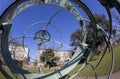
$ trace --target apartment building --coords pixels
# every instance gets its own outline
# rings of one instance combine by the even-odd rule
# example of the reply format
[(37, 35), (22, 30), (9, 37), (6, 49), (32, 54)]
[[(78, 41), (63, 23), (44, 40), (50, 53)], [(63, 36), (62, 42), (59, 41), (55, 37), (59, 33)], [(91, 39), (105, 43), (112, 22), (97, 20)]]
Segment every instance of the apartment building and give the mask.
[(22, 44), (14, 43), (9, 43), (9, 50), (11, 54), (12, 59), (18, 62), (22, 65), (27, 65), (29, 62), (29, 48), (28, 47), (24, 45), (24, 47)]

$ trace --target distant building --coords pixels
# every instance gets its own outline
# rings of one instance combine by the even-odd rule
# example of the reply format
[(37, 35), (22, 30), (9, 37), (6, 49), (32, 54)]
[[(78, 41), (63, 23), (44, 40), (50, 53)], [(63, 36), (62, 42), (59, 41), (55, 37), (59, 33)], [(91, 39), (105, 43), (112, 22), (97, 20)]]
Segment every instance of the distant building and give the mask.
[(27, 46), (23, 46), (22, 44), (13, 43), (9, 43), (9, 50), (11, 54), (12, 59), (18, 62), (19, 62), (20, 65), (27, 65), (29, 62), (29, 48)]
[(59, 51), (55, 51), (55, 56), (59, 57), (60, 59), (59, 60), (60, 62), (64, 62), (69, 61), (72, 56), (71, 52), (68, 50), (57, 50)]
[[(23, 47), (23, 45), (18, 43), (11, 42), (10, 44), (9, 42), (9, 50), (11, 54), (12, 59), (14, 60), (21, 65), (25, 65), (29, 63), (29, 48), (26, 46)], [(1, 54), (0, 55), (0, 61), (4, 62), (4, 61)], [(1, 43), (1, 39), (2, 31), (0, 31), (0, 41)], [(0, 46), (0, 51), (1, 49), (1, 44)]]
[[(71, 52), (68, 50), (54, 50), (55, 57), (56, 56), (60, 58), (59, 60), (60, 61), (56, 63), (66, 63), (64, 62), (69, 61), (72, 56)], [(38, 53), (36, 57), (36, 59), (38, 62), (40, 58), (40, 54), (41, 56), (42, 54), (45, 50), (46, 49), (44, 49), (38, 50)], [(42, 62), (41, 64), (43, 64)]]

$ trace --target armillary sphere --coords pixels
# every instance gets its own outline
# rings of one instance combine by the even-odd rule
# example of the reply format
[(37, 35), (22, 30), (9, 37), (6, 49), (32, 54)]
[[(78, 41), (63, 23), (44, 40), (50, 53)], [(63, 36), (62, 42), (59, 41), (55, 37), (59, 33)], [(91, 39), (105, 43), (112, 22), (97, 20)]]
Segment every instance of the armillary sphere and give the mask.
[[(89, 63), (94, 54), (94, 52), (96, 48), (98, 40), (98, 32), (101, 32), (102, 34), (105, 38), (107, 49), (108, 46), (112, 49), (110, 46), (109, 38), (104, 30), (100, 25), (96, 24), (96, 21), (93, 15), (89, 9), (82, 1), (78, 0), (14, 0), (14, 2), (4, 11), (0, 17), (0, 29), (2, 34), (1, 41), (1, 52), (0, 52), (6, 64), (10, 70), (15, 76), (16, 78), (29, 79), (71, 79), (75, 78), (82, 70), (84, 70), (87, 65), (90, 65), (94, 73), (96, 79), (97, 79), (96, 69), (104, 56), (104, 54), (98, 62), (95, 67), (91, 64)], [(36, 44), (40, 48), (45, 43), (50, 42), (48, 41), (53, 41), (57, 43), (67, 47), (65, 44), (54, 40), (52, 40), (52, 34), (48, 29), (48, 27), (52, 27), (57, 30), (61, 38), (62, 39), (64, 35), (61, 35), (62, 31), (58, 29), (58, 25), (57, 25), (53, 23), (52, 22), (56, 16), (62, 12), (62, 11), (66, 10), (70, 12), (68, 13), (71, 13), (79, 24), (79, 27), (82, 33), (81, 35), (81, 39), (79, 40), (77, 40), (75, 49), (73, 49), (71, 50), (75, 53), (74, 54), (71, 58), (64, 66), (59, 69), (58, 69), (53, 72), (47, 73), (48, 74), (42, 73), (40, 74), (36, 73), (32, 73), (23, 69), (17, 64), (15, 62), (12, 58), (11, 56), (11, 52), (9, 50), (9, 43), (14, 40), (17, 39), (22, 38), (22, 44), (24, 49), (25, 47), (24, 42), (26, 41), (23, 39), (32, 38)], [(46, 21), (42, 21), (36, 22), (27, 27), (27, 28), (23, 34), (23, 35), (15, 37), (16, 38), (9, 39), (9, 34), (12, 27), (12, 22), (16, 16), (25, 10), (31, 7), (38, 5), (44, 5), (42, 4), (50, 5), (54, 5), (57, 7), (61, 7), (61, 9), (54, 12), (54, 14), (49, 15), (53, 17), (48, 18), (50, 19)], [(84, 60), (84, 64), (83, 62), (82, 67), (79, 67), (78, 69), (73, 75), (69, 76), (69, 73), (80, 63), (83, 58)], [(44, 27), (36, 30), (33, 35), (28, 36), (27, 33), (29, 33), (31, 29), (32, 29), (37, 26), (35, 25), (39, 25)], [(12, 79), (12, 78), (4, 69), (0, 72), (8, 79)], [(111, 68), (108, 78), (110, 77), (113, 69), (113, 65), (114, 61), (112, 61)], [(90, 43), (86, 42), (90, 34), (92, 37), (92, 39), (90, 41)], [(83, 15), (82, 17), (81, 9), (86, 14), (87, 18), (86, 19)], [(91, 25), (90, 30), (87, 29), (87, 24)], [(66, 29), (66, 31), (69, 29), (69, 28), (70, 27), (66, 26), (68, 29)], [(113, 60), (113, 54), (112, 56), (112, 60)]]

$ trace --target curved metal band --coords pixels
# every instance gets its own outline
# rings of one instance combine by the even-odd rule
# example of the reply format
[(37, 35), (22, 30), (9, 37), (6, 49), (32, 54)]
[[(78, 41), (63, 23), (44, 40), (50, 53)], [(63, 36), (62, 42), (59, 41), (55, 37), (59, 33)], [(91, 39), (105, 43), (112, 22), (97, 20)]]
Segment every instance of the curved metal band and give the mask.
[[(2, 54), (4, 55), (5, 61), (6, 61), (8, 66), (11, 70), (14, 73), (26, 79), (26, 78), (30, 79), (33, 78), (40, 79), (38, 78), (42, 79), (44, 78), (46, 79), (50, 79), (55, 78), (57, 79), (62, 77), (68, 74), (81, 60), (82, 59), (85, 52), (87, 48), (87, 45), (84, 43), (86, 38), (85, 36), (85, 40), (84, 38), (83, 43), (78, 46), (74, 55), (70, 61), (63, 67), (60, 69), (56, 71), (42, 76), (38, 74), (31, 74), (28, 72), (23, 70), (15, 63), (13, 61), (10, 56), (10, 54), (8, 50), (8, 36), (11, 25), (9, 25), (9, 22), (8, 24), (3, 26), (4, 31), (3, 29), (2, 32), (3, 30), (2, 41)], [(65, 8), (71, 12), (76, 18), (78, 22), (81, 21), (82, 21), (82, 17), (78, 10), (70, 3), (68, 1), (64, 0), (18, 0), (16, 1), (9, 7), (8, 8), (3, 14), (0, 18), (0, 24), (4, 23), (2, 22), (6, 22), (10, 21), (11, 23), (11, 21), (14, 17), (22, 11), (29, 7), (33, 6), (33, 4), (40, 4), (44, 3), (49, 4), (47, 3), (56, 4), (60, 6)], [(77, 0), (72, 1), (74, 2), (79, 6), (77, 7), (82, 7), (85, 12), (86, 12), (90, 19), (92, 24), (93, 24), (93, 26), (95, 25), (95, 20), (92, 14), (88, 8), (81, 2), (82, 1)], [(84, 32), (86, 32), (85, 28), (86, 28), (85, 26), (81, 24), (81, 26)], [(25, 1), (26, 2), (33, 2), (28, 6), (25, 5)], [(20, 6), (20, 9), (18, 11), (18, 13), (16, 11), (18, 7), (19, 9)], [(97, 27), (93, 27), (95, 32), (96, 29), (96, 28)], [(94, 46), (96, 45), (92, 45), (93, 49), (92, 51), (94, 50)], [(91, 53), (90, 56), (87, 58), (91, 58)], [(95, 36), (94, 39), (96, 39)], [(94, 36), (96, 35), (95, 33)], [(21, 7), (22, 5), (22, 9)], [(14, 69), (15, 67), (15, 71)], [(11, 10), (13, 11), (10, 11)], [(9, 13), (10, 12), (12, 13)], [(88, 60), (89, 62), (89, 59)]]

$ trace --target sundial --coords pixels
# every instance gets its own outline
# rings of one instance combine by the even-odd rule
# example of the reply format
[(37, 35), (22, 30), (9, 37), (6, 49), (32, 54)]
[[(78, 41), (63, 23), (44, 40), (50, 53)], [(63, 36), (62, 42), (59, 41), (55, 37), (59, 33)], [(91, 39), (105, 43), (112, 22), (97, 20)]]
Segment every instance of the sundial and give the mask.
[[(89, 62), (92, 57), (93, 53), (95, 49), (97, 37), (97, 31), (99, 30), (103, 32), (105, 38), (107, 36), (105, 32), (101, 26), (97, 24), (96, 23), (95, 19), (92, 13), (89, 9), (82, 1), (78, 0), (15, 0), (3, 13), (0, 17), (0, 28), (2, 32), (1, 45), (1, 52), (0, 52), (6, 64), (9, 68), (10, 70), (16, 77), (17, 78), (19, 77), (23, 79), (62, 79), (72, 79), (76, 77), (82, 70), (84, 70), (87, 65), (90, 65), (92, 69), (94, 72), (95, 78), (97, 79), (97, 75), (95, 70), (100, 63), (102, 59), (102, 56), (101, 58), (97, 65), (95, 67), (89, 63)], [(43, 74), (31, 73), (23, 69), (15, 63), (11, 57), (8, 44), (9, 41), (8, 40), (10, 30), (12, 26), (12, 20), (19, 14), (23, 11), (27, 9), (36, 5), (41, 5), (43, 4), (48, 4), (58, 6), (62, 8), (54, 13), (51, 18), (50, 17), (48, 21), (43, 21), (37, 22), (29, 26), (28, 27), (23, 34), (19, 37), (17, 37), (10, 40), (12, 40), (20, 38), (27, 38), (29, 37), (25, 34), (37, 24), (45, 23), (45, 27), (44, 25), (42, 29), (35, 30), (37, 31), (33, 34), (35, 35), (30, 36), (30, 38), (33, 38), (35, 43), (40, 46), (44, 44), (45, 43), (49, 42), (52, 38), (51, 39), (51, 34), (47, 29), (49, 26), (50, 25), (55, 28), (57, 28), (57, 25), (56, 25), (51, 22), (56, 16), (57, 15), (64, 10), (66, 10), (70, 12), (76, 19), (77, 23), (78, 22), (82, 32), (82, 40), (79, 40), (76, 49), (74, 50), (75, 54), (72, 57), (64, 66), (59, 69), (54, 71), (47, 74)], [(93, 32), (92, 34), (93, 36), (93, 41), (91, 45), (87, 44), (86, 42), (88, 30), (86, 28), (86, 22), (87, 22), (93, 26), (91, 28)], [(73, 76), (68, 77), (68, 73), (70, 73), (78, 64), (83, 59), (85, 59), (85, 61), (82, 66), (83, 67), (78, 68), (78, 71), (72, 75)], [(88, 17), (89, 18), (84, 18), (81, 13), (79, 9), (82, 9)], [(113, 65), (114, 61), (112, 61), (112, 63), (110, 73), (108, 76), (108, 78), (110, 77), (113, 69)], [(2, 73), (7, 77), (5, 78), (11, 78), (6, 72), (5, 74), (3, 69)], [(109, 42), (109, 38), (110, 37), (106, 38), (108, 42), (107, 43), (111, 48), (112, 49)], [(85, 57), (85, 56), (87, 52), (87, 57)], [(57, 29), (56, 29), (57, 31), (59, 30)], [(113, 59), (113, 54), (112, 57)]]

